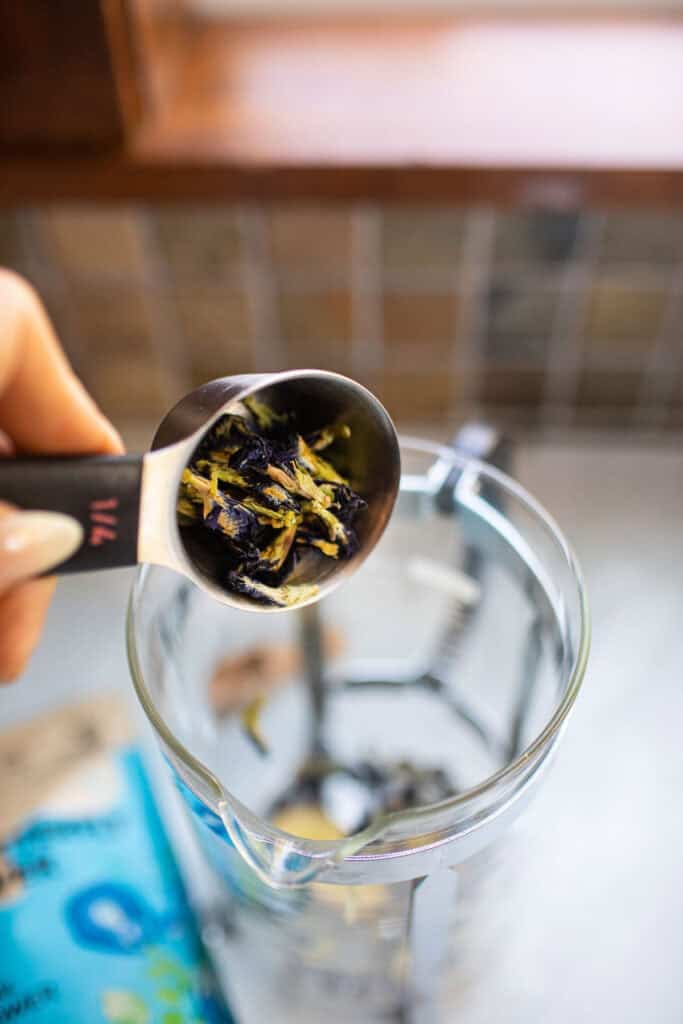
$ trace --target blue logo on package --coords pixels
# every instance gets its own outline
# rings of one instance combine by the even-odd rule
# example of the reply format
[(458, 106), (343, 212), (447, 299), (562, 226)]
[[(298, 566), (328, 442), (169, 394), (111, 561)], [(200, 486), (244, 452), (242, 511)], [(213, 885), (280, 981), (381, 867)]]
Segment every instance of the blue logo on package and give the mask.
[(104, 952), (139, 953), (145, 945), (153, 943), (162, 930), (160, 923), (152, 911), (134, 890), (122, 884), (106, 883), (92, 886), (79, 892), (68, 901), (65, 910), (66, 919), (73, 937), (81, 944)]

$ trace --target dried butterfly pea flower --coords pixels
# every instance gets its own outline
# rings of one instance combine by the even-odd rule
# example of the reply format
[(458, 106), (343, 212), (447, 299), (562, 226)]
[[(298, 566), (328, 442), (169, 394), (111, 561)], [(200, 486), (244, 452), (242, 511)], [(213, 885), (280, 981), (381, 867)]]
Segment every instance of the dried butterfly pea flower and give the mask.
[(269, 586), (250, 577), (236, 573), (228, 573), (227, 582), (231, 589), (262, 603), (287, 607), (292, 606), (317, 595), (319, 588), (316, 584), (283, 584), (277, 587)]
[(349, 482), (339, 474), (326, 460), (314, 453), (302, 437), (298, 438), (298, 462), (316, 479), (339, 484), (346, 484)]
[(273, 446), (265, 439), (253, 434), (245, 436), (244, 442), (231, 457), (231, 465), (238, 470), (257, 469), (265, 470), (273, 457)]
[(334, 425), (303, 437), (290, 430), (290, 417), (276, 412), (252, 397), (244, 402), (253, 423), (234, 413), (221, 418), (208, 435), (182, 477), (178, 501), (179, 525), (186, 530), (208, 530), (225, 542), (224, 550), (214, 546), (217, 570), (227, 587), (261, 602), (290, 606), (318, 593), (316, 585), (286, 583), (287, 577), (306, 547), (327, 558), (349, 557), (358, 547), (353, 521), (366, 505), (332, 463), (317, 454), (339, 438), (348, 438), (351, 430), (345, 425)]
[(183, 472), (181, 480), (181, 486), (185, 496), (188, 500), (203, 503), (206, 497), (210, 492), (210, 481), (206, 478), (195, 472), (191, 468), (186, 468)]
[(304, 502), (304, 506), (305, 519), (310, 519), (310, 517), (317, 517), (322, 521), (326, 528), (331, 541), (339, 541), (346, 547), (350, 541), (346, 530), (343, 524), (331, 510), (323, 506), (318, 501)]
[(265, 486), (256, 484), (260, 495), (266, 502), (271, 502), (276, 509), (284, 508), (296, 511), (297, 506), (294, 500), (284, 488), (277, 484), (269, 484)]
[(289, 492), (311, 500), (315, 500), (324, 506), (329, 505), (329, 500), (321, 489), (315, 482), (310, 474), (294, 462), (287, 469), (280, 466), (270, 465), (265, 469), (268, 476)]
[(195, 464), (196, 469), (202, 472), (208, 472), (213, 489), (215, 490), (218, 482), (230, 484), (231, 486), (247, 490), (250, 485), (246, 477), (236, 470), (213, 459), (199, 459)]
[(187, 497), (182, 496), (178, 498), (177, 506), (177, 510), (180, 521), (194, 522), (198, 516), (198, 510), (196, 505)]
[(260, 402), (255, 396), (249, 396), (244, 400), (244, 404), (253, 416), (260, 430), (268, 431), (278, 424), (283, 424), (287, 422), (288, 417), (284, 414), (278, 414), (264, 403)]
[(238, 502), (225, 496), (220, 496), (213, 503), (208, 513), (204, 515), (204, 525), (210, 529), (219, 531), (232, 540), (240, 542), (249, 542), (253, 533), (255, 516), (251, 511)]
[(231, 539), (237, 541), (250, 541), (256, 522), (256, 515), (242, 503), (213, 488), (212, 483), (189, 469), (185, 469), (181, 484), (182, 492), (177, 511), (186, 514), (197, 505), (202, 504), (202, 521), (207, 528), (221, 532)]
[(301, 516), (295, 511), (288, 508), (276, 509), (261, 503), (250, 497), (245, 497), (242, 502), (244, 506), (256, 514), (261, 525), (270, 525), (274, 527), (287, 527), (298, 524), (301, 520)]
[(307, 442), (311, 450), (315, 452), (323, 450), (333, 444), (338, 438), (347, 439), (351, 436), (351, 430), (349, 426), (345, 424), (328, 426), (308, 435)]
[(339, 558), (340, 549), (338, 544), (316, 538), (307, 539), (302, 537), (303, 538), (299, 538), (300, 542), (306, 544), (319, 550), (327, 556), (335, 559)]
[(282, 567), (289, 554), (295, 539), (297, 531), (297, 523), (281, 530), (275, 537), (271, 543), (263, 550), (261, 555), (264, 565), (268, 567), (269, 571), (277, 571)]
[(230, 454), (238, 449), (240, 442), (240, 436), (247, 436), (252, 433), (243, 417), (232, 414), (226, 414), (215, 423), (204, 439), (202, 447), (207, 448), (215, 448), (221, 451), (227, 451), (231, 449)]

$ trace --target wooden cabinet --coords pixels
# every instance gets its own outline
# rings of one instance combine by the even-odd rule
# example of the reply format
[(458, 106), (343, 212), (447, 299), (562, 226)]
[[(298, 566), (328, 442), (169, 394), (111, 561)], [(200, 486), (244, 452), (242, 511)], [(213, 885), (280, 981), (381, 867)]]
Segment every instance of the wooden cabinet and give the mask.
[(92, 150), (122, 143), (139, 119), (142, 107), (141, 80), (133, 12), (127, 0), (20, 0), (0, 5), (0, 145), (9, 149), (49, 147), (50, 152), (75, 148)]

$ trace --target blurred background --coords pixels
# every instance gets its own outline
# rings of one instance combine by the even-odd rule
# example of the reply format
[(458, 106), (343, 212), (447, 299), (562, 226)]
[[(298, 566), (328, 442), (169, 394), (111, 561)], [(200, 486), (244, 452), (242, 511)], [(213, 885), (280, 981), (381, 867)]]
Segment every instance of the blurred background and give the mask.
[[(540, 804), (538, 842), (529, 858), (528, 910), (515, 925), (520, 969), (486, 1020), (534, 1023), (591, 1020), (677, 1024), (683, 1019), (681, 858), (683, 853), (680, 654), (683, 470), (679, 447), (683, 420), (683, 5), (679, 2), (511, 0), (106, 0), (25, 0), (0, 7), (0, 258), (36, 284), (79, 375), (134, 450), (146, 448), (163, 413), (192, 386), (225, 374), (316, 365), (350, 374), (379, 394), (401, 427), (444, 439), (473, 417), (491, 421), (516, 442), (511, 472), (554, 513), (583, 564), (593, 614), (594, 639), (588, 676), (556, 768)], [(23, 680), (0, 695), (4, 723), (101, 687), (130, 688), (122, 637), (131, 572), (63, 580), (40, 648)], [(85, 604), (89, 618), (76, 643), (68, 642)]]
[(673, 430), (683, 426), (683, 366), (680, 359), (683, 268), (683, 214), (658, 210), (510, 211), (494, 206), (343, 204), (219, 204), (213, 207), (112, 204), (34, 206), (3, 214), (1, 261), (23, 272), (38, 287), (78, 372), (112, 420), (127, 429), (155, 425), (175, 399), (205, 380), (231, 373), (315, 366), (353, 375), (379, 394), (398, 421), (445, 423), (476, 413), (527, 432), (566, 427), (631, 431)]
[(311, 365), (349, 373), (377, 392), (400, 423), (447, 426), (480, 415), (527, 435), (592, 431), (669, 436), (683, 425), (683, 365), (680, 352), (683, 273), (682, 137), (683, 30), (672, 5), (555, 5), (401, 3), (386, 17), (380, 0), (341, 0), (332, 7), (311, 0), (140, 2), (85, 3), (75, 19), (66, 3), (26, 5), (1, 15), (4, 106), (1, 118), (0, 260), (35, 282), (77, 370), (109, 416), (143, 446), (165, 410), (189, 388), (217, 375)]

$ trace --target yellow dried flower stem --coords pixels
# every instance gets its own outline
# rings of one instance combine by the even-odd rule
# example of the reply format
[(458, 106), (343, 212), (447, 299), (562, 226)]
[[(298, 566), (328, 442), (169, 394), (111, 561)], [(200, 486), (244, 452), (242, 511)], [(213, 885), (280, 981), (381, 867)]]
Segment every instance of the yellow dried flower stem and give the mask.
[(348, 540), (345, 528), (341, 522), (334, 514), (317, 502), (313, 501), (304, 503), (304, 512), (311, 516), (320, 518), (326, 526), (330, 540), (334, 542), (338, 540), (345, 544)]
[(310, 446), (313, 451), (320, 451), (330, 446), (337, 438), (348, 439), (351, 435), (351, 429), (346, 423), (333, 426), (327, 427), (319, 431), (317, 436)]
[(286, 415), (277, 413), (264, 403), (260, 401), (253, 395), (248, 397), (244, 400), (244, 404), (255, 419), (259, 428), (263, 430), (269, 430), (275, 423), (285, 423), (287, 419)]
[(299, 466), (295, 464), (292, 468), (292, 473), (277, 466), (269, 465), (266, 470), (266, 474), (273, 480), (290, 492), (311, 500), (317, 501), (324, 507), (330, 503), (326, 495), (315, 483), (310, 475)]
[(271, 571), (276, 571), (280, 569), (284, 563), (290, 551), (296, 536), (298, 524), (294, 524), (281, 530), (270, 544), (261, 553), (262, 560), (269, 565)]
[(303, 438), (299, 436), (298, 441), (298, 458), (316, 479), (322, 479), (328, 482), (340, 484), (346, 484), (347, 480), (343, 477), (333, 468), (329, 462), (314, 453)]

